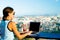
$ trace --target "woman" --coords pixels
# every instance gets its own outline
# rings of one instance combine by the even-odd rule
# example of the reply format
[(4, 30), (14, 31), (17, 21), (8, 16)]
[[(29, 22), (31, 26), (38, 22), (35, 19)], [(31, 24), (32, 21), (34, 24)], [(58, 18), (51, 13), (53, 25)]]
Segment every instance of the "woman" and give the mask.
[(28, 35), (29, 35), (33, 32), (31, 31), (30, 31), (26, 33), (21, 35), (21, 33), (17, 31), (16, 23), (11, 21), (14, 17), (15, 11), (14, 13), (14, 9), (10, 7), (7, 7), (3, 9), (3, 19), (0, 24), (0, 30), (1, 36), (1, 40), (13, 40), (14, 38), (14, 33), (16, 35), (19, 40), (21, 40), (22, 39)]

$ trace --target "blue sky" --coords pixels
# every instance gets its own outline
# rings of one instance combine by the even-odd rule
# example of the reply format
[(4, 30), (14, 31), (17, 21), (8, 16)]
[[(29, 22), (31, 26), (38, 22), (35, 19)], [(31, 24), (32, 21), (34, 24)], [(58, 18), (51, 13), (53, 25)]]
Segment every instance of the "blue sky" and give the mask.
[(60, 0), (0, 0), (0, 16), (2, 16), (2, 12), (3, 8), (7, 7), (5, 6), (9, 6), (13, 8), (14, 8), (14, 9), (16, 13), (15, 17), (16, 16), (20, 16), (29, 15), (44, 15), (48, 14), (49, 15), (53, 15), (51, 14), (56, 15), (56, 14), (59, 15), (60, 13)]

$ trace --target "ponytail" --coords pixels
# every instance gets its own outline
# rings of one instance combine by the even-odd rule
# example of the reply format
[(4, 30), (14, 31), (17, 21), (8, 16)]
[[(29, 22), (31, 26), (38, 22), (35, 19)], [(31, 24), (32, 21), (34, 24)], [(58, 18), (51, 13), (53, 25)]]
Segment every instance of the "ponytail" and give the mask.
[(4, 17), (2, 18), (5, 22), (6, 18), (5, 20), (6, 16), (2, 16)]

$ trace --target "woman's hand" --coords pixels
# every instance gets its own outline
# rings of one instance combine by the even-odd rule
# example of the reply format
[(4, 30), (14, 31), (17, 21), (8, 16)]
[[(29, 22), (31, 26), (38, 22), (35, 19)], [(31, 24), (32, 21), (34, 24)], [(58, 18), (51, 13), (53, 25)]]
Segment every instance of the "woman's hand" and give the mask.
[(31, 35), (32, 31), (30, 31), (26, 34)]

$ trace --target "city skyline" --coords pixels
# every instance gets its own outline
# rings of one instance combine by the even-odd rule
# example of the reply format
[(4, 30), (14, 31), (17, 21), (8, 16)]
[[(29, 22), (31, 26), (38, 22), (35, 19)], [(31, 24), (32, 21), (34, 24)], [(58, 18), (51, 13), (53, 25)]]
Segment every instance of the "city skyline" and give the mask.
[(2, 16), (2, 12), (3, 8), (7, 7), (8, 6), (12, 7), (13, 8), (14, 8), (16, 15), (14, 16), (18, 16), (31, 15), (59, 15), (60, 13), (60, 0), (8, 0), (10, 1), (6, 0), (0, 0), (0, 16)]

